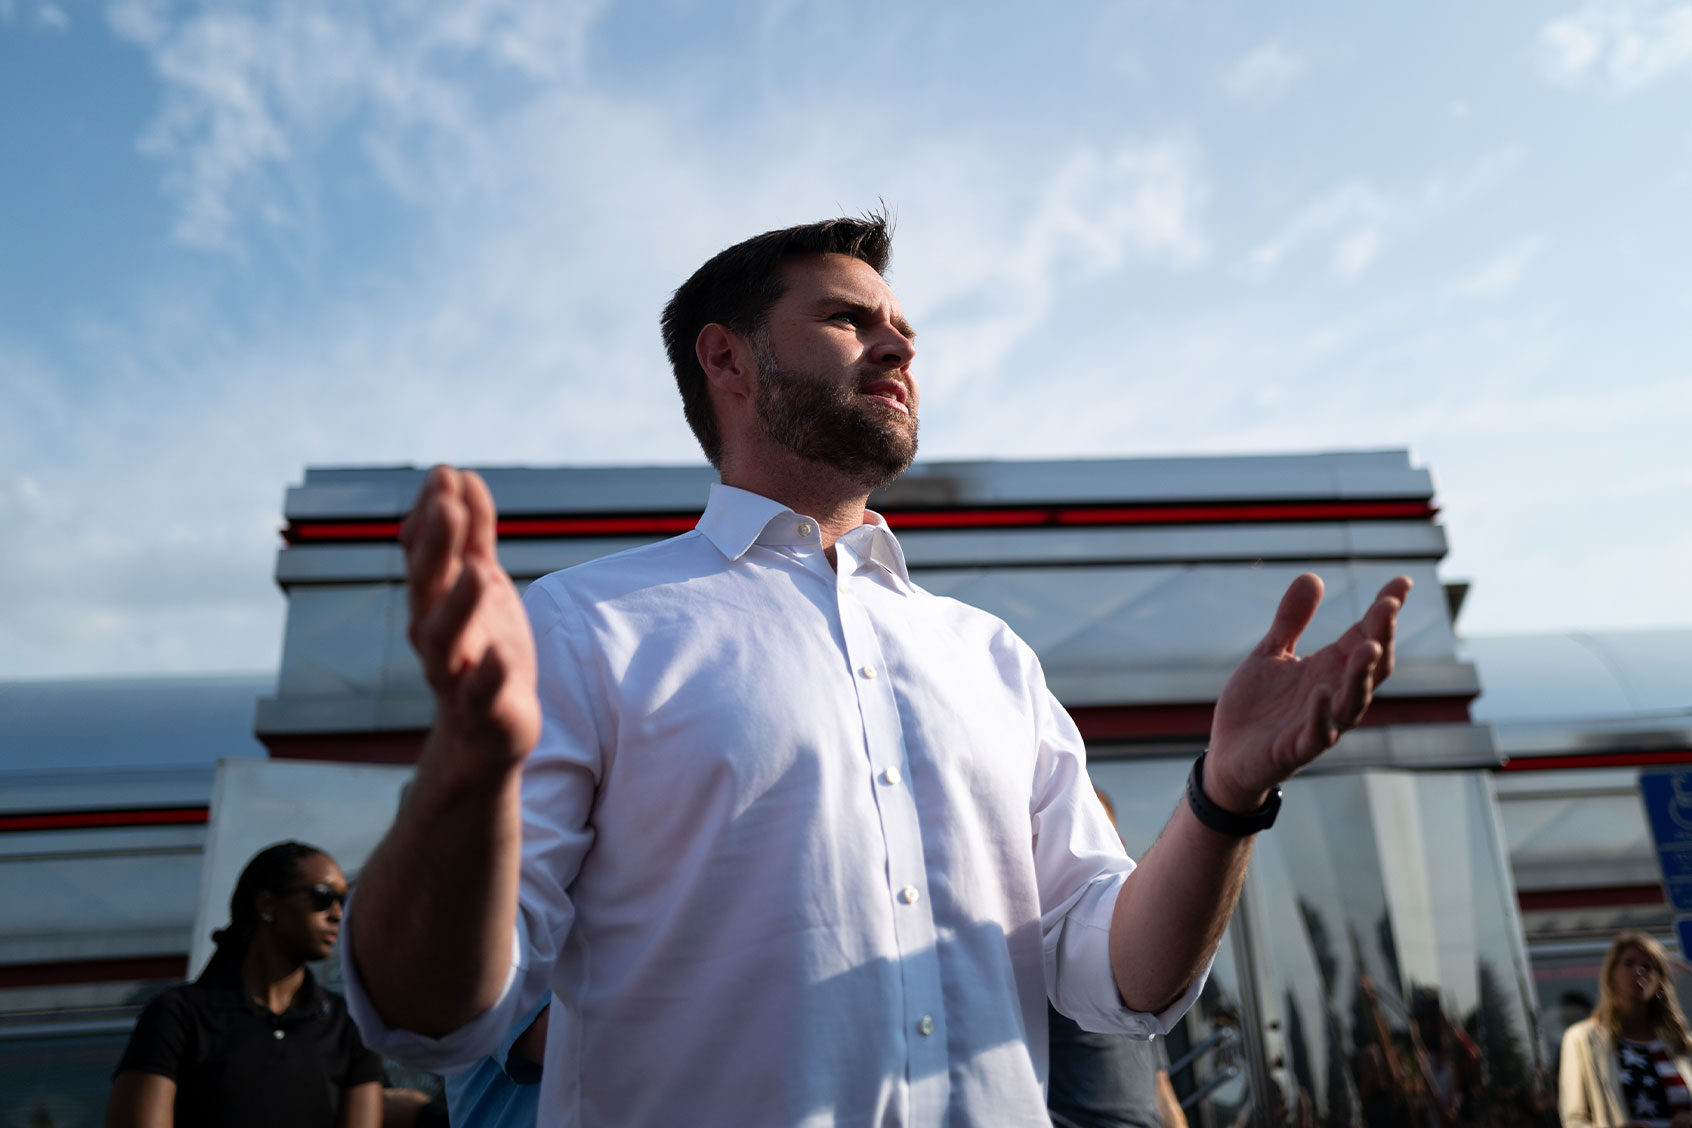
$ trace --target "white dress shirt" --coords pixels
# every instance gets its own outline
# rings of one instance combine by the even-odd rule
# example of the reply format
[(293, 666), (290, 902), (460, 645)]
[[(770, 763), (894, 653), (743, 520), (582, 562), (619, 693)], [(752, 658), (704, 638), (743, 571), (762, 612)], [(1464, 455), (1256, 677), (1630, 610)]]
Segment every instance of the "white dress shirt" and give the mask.
[(550, 988), (557, 997), (549, 1021), (540, 1121), (544, 1125), (1046, 1125), (1046, 999), (1091, 1030), (1163, 1034), (1196, 996), (1200, 983), (1161, 1016), (1124, 1008), (1108, 965), (1107, 936), (1116, 896), (1132, 865), (1090, 787), (1079, 732), (1046, 687), (1035, 654), (996, 617), (912, 584), (898, 542), (879, 517), (839, 538), (831, 568), (814, 520), (752, 493), (717, 485), (694, 532), (544, 577), (524, 595), (537, 643), (544, 733), (525, 770), (521, 905), (506, 993), (495, 1007), (441, 1040), (383, 1027), (344, 954), (351, 1010), (371, 1047), (429, 1069), (469, 1062), (489, 1051), (517, 1015)]

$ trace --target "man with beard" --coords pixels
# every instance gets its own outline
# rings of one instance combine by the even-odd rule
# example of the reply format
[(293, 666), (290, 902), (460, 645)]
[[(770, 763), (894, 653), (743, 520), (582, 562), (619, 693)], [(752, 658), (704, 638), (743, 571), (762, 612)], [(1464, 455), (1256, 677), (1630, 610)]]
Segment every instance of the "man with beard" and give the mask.
[(413, 640), (436, 698), (436, 716), (404, 808), (362, 873), (344, 951), (351, 1004), (372, 1046), (434, 1069), (478, 1058), (549, 986), (553, 993), (539, 1119), (549, 1125), (1045, 1124), (1046, 1000), (1088, 1029), (1146, 1036), (1167, 1031), (1195, 995), (1240, 888), (1252, 834), (1272, 821), (1280, 782), (1355, 724), (1390, 667), (1393, 623), (1409, 581), (1396, 579), (1345, 637), (1303, 660), (1292, 652), (1321, 595), (1315, 576), (1295, 581), (1263, 642), (1230, 681), (1217, 705), (1211, 748), (1156, 846), (1136, 869), (1090, 791), (1079, 733), (1046, 687), (1036, 656), (998, 619), (913, 585), (897, 540), (865, 501), (911, 463), (918, 434), (914, 334), (885, 279), (888, 224), (876, 216), (769, 232), (717, 254), (676, 291), (662, 322), (688, 420), (722, 478), (692, 533), (542, 578), (521, 599), (496, 562), (492, 499), (476, 475), (437, 467), (405, 526)]

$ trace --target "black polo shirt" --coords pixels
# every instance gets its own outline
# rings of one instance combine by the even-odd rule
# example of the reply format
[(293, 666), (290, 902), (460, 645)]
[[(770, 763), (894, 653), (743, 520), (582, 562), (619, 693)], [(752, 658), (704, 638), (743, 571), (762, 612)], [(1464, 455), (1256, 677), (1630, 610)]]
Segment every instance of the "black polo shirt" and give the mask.
[(309, 971), (290, 1008), (278, 1016), (253, 1000), (242, 984), (238, 965), (219, 970), (213, 962), (197, 981), (172, 988), (155, 998), (142, 1012), (117, 1069), (150, 1072), (174, 1079), (177, 1085), (174, 1123), (179, 1128), (241, 1125), (256, 1128), (333, 1128), (345, 1089), (384, 1078), (380, 1057), (363, 1045), (340, 997), (319, 987)]

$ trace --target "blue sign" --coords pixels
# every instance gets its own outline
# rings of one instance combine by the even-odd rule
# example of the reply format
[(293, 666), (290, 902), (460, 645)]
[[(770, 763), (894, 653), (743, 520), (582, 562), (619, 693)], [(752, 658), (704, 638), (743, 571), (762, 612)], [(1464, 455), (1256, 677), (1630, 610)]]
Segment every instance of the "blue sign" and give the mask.
[(1680, 946), (1681, 955), (1683, 960), (1692, 960), (1692, 917), (1677, 917), (1675, 923), (1675, 930)]
[[(1641, 773), (1640, 788), (1657, 854), (1666, 898), (1676, 914), (1692, 914), (1692, 771)], [(1683, 931), (1682, 950), (1687, 950)]]

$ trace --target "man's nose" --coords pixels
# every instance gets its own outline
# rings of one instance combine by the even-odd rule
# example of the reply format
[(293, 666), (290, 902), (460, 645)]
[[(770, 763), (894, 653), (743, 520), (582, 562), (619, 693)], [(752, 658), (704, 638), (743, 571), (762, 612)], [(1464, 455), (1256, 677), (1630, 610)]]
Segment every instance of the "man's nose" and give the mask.
[(890, 367), (901, 368), (908, 367), (915, 358), (915, 342), (890, 323), (883, 322), (879, 327), (876, 339), (872, 342), (871, 357), (876, 363)]

